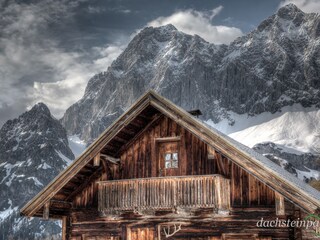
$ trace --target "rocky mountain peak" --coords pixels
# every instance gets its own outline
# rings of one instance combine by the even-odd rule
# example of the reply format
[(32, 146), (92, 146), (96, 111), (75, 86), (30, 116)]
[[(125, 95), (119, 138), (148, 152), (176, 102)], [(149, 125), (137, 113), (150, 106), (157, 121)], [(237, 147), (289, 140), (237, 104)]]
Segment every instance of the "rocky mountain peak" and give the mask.
[(298, 15), (304, 14), (304, 12), (298, 8), (295, 4), (291, 3), (288, 4), (278, 9), (277, 13), (275, 14), (282, 18), (287, 19), (292, 19), (296, 17)]
[(320, 100), (318, 79), (320, 66), (318, 61), (320, 45), (316, 38), (318, 37), (319, 16), (304, 13), (292, 3), (281, 8), (278, 12), (261, 23), (257, 29), (246, 35), (237, 39), (228, 46), (224, 45), (218, 46), (207, 42), (198, 36), (192, 36), (179, 31), (172, 25), (157, 27), (148, 27), (139, 32), (124, 51), (112, 64), (107, 71), (97, 75), (89, 81), (84, 97), (68, 109), (61, 121), (71, 135), (79, 135), (83, 140), (90, 142), (94, 139), (118, 116), (148, 89), (153, 89), (185, 109), (200, 109), (204, 113), (203, 118), (218, 122), (226, 119), (232, 124), (234, 119), (227, 113), (231, 111), (240, 114), (256, 115), (265, 112), (275, 112), (286, 106), (296, 103), (300, 103), (304, 106), (319, 105)]
[(170, 24), (166, 24), (168, 25), (158, 26), (160, 27), (155, 27), (149, 26), (151, 27), (146, 27), (139, 32), (136, 36), (138, 38), (143, 38), (147, 36), (145, 35), (153, 35), (155, 34), (159, 36), (157, 37), (171, 36), (175, 33), (179, 31), (177, 29), (174, 25)]
[[(56, 233), (60, 232), (58, 223), (42, 223), (39, 220), (35, 219), (30, 222), (25, 219), (19, 217), (19, 208), (34, 196), (74, 159), (74, 155), (69, 147), (66, 130), (62, 126), (59, 121), (51, 116), (50, 111), (46, 105), (42, 103), (38, 103), (30, 110), (24, 113), (17, 118), (6, 122), (0, 130), (0, 228), (3, 232), (0, 237), (0, 240), (8, 239), (9, 234), (14, 235), (14, 231), (21, 233), (31, 234), (30, 229), (38, 227), (42, 225), (44, 232)], [(34, 236), (29, 236), (28, 239), (35, 239)]]
[(169, 24), (161, 26), (154, 28), (155, 27), (151, 27), (157, 31), (161, 32), (163, 34), (174, 32), (178, 31), (176, 27), (172, 24)]
[(294, 28), (303, 26), (306, 22), (314, 20), (313, 18), (313, 14), (306, 14), (295, 5), (291, 3), (290, 3), (278, 9), (276, 13), (260, 23), (257, 29), (261, 32), (263, 31), (267, 31), (274, 34), (278, 34), (283, 33), (288, 34), (288, 31), (290, 31), (294, 30)]
[(30, 109), (29, 114), (42, 114), (47, 116), (51, 116), (50, 110), (49, 109), (44, 103), (40, 102), (36, 104)]

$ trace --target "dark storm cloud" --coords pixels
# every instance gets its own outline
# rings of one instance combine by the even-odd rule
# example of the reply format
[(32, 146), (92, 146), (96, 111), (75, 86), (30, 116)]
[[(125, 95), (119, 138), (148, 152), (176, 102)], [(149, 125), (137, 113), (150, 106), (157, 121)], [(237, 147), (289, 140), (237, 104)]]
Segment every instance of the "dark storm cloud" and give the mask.
[(68, 32), (67, 25), (71, 29), (75, 29), (74, 19), (76, 11), (85, 1), (44, 0), (46, 1), (19, 2), (15, 1), (2, 1), (0, 9), (0, 84), (0, 123), (19, 114), (38, 101), (43, 101), (48, 104), (50, 108), (55, 115), (61, 116), (62, 112), (76, 100), (80, 98), (82, 94), (87, 81), (94, 73), (104, 70), (105, 66), (109, 65), (108, 56), (115, 58), (121, 50), (115, 46), (102, 45), (99, 53), (93, 48), (81, 49), (81, 44), (73, 44), (72, 50), (64, 40), (66, 35), (60, 33)]

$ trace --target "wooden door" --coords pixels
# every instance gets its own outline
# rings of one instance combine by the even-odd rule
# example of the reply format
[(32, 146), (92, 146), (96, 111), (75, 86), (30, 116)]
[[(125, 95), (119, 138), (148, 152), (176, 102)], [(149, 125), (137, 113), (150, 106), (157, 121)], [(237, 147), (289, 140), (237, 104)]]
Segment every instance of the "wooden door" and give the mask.
[(151, 240), (155, 239), (155, 232), (154, 228), (146, 228), (148, 227), (142, 228), (136, 228), (138, 227), (129, 229), (129, 231), (127, 237), (128, 240)]
[(158, 149), (159, 169), (159, 177), (166, 176), (176, 176), (180, 175), (180, 165), (181, 165), (179, 161), (180, 156), (179, 149), (179, 142), (162, 142), (158, 143)]

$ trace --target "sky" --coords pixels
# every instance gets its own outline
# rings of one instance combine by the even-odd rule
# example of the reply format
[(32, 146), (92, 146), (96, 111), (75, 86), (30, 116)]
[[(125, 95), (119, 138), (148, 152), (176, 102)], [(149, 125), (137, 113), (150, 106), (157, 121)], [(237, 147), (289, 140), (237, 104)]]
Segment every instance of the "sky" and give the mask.
[(107, 70), (109, 66), (124, 49), (135, 34), (145, 27), (150, 26), (156, 27), (170, 23), (176, 26), (180, 30), (189, 34), (197, 34), (209, 42), (216, 44), (228, 44), (237, 38), (255, 29), (261, 21), (275, 13), (279, 7), (292, 2), (305, 12), (320, 12), (320, 0), (190, 0), (53, 0), (0, 0), (0, 126), (9, 119), (13, 119), (32, 107), (36, 102), (43, 102), (48, 105), (53, 115), (57, 118), (61, 118), (65, 110), (82, 97), (88, 80), (95, 74)]

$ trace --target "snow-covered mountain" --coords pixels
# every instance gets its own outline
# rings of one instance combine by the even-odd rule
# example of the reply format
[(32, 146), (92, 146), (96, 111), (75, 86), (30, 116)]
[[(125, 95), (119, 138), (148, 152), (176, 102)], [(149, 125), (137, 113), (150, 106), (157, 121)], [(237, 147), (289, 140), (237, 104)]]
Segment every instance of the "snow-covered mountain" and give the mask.
[(63, 169), (75, 158), (68, 145), (68, 141), (66, 132), (59, 122), (50, 113), (49, 109), (43, 103), (39, 103), (16, 119), (7, 121), (0, 131), (0, 234), (0, 240), (6, 240), (13, 236), (15, 236), (11, 239), (35, 239), (60, 233), (60, 227), (58, 222), (52, 222), (40, 221), (37, 219), (28, 220), (19, 216), (19, 209), (56, 176)]
[(237, 39), (229, 45), (215, 45), (207, 42), (198, 36), (184, 34), (171, 25), (155, 28), (149, 27), (144, 29), (131, 41), (126, 49), (112, 64), (106, 72), (98, 74), (89, 81), (83, 98), (68, 109), (62, 119), (62, 123), (71, 135), (78, 135), (82, 139), (90, 142), (98, 136), (105, 128), (143, 93), (148, 89), (154, 89), (177, 104), (188, 110), (198, 108), (203, 112), (205, 120), (211, 119), (215, 123), (226, 121), (230, 124), (236, 123), (231, 113), (253, 115), (258, 115), (265, 112), (275, 113), (284, 107), (294, 104), (300, 104), (304, 107), (320, 107), (320, 18), (318, 14), (308, 14), (301, 11), (294, 4), (289, 4), (261, 23), (255, 30), (244, 36)]
[[(54, 234), (61, 230), (57, 222), (42, 222), (36, 219), (29, 221), (18, 216), (18, 209), (41, 189), (76, 157), (83, 151), (86, 144), (91, 142), (150, 87), (187, 110), (200, 109), (203, 113), (203, 120), (239, 141), (265, 155), (302, 179), (307, 178), (320, 178), (320, 164), (317, 152), (320, 148), (320, 14), (304, 13), (293, 4), (289, 4), (261, 23), (255, 30), (227, 45), (215, 45), (207, 42), (200, 37), (188, 35), (179, 31), (172, 25), (155, 28), (149, 27), (144, 29), (131, 41), (126, 49), (112, 64), (106, 72), (99, 73), (89, 81), (83, 98), (68, 109), (60, 122), (52, 117), (47, 107), (43, 104), (38, 104), (18, 118), (7, 122), (0, 131), (0, 239), (34, 239), (42, 237), (44, 232)], [(37, 233), (40, 224), (42, 231)]]
[[(320, 15), (315, 13), (304, 13), (291, 3), (279, 9), (276, 13), (265, 20), (254, 30), (248, 34), (235, 40), (229, 45), (215, 45), (207, 42), (198, 36), (191, 36), (178, 31), (172, 24), (156, 28), (148, 27), (143, 30), (131, 41), (126, 49), (105, 72), (98, 74), (89, 81), (84, 97), (68, 109), (61, 121), (70, 134), (79, 136), (83, 140), (90, 142), (94, 139), (117, 117), (148, 89), (154, 89), (185, 109), (200, 109), (204, 114), (203, 119), (218, 129), (250, 147), (267, 142), (277, 144), (271, 155), (270, 149), (258, 145), (257, 149), (270, 151), (265, 155), (272, 159), (282, 159), (284, 154), (278, 154), (276, 148), (281, 147), (293, 155), (286, 155), (293, 173), (302, 178), (319, 176), (320, 172), (316, 171), (311, 174), (307, 167), (311, 159), (315, 159), (316, 150), (319, 148), (320, 90)], [(311, 158), (303, 155), (311, 153)], [(312, 170), (320, 170), (315, 165)]]

